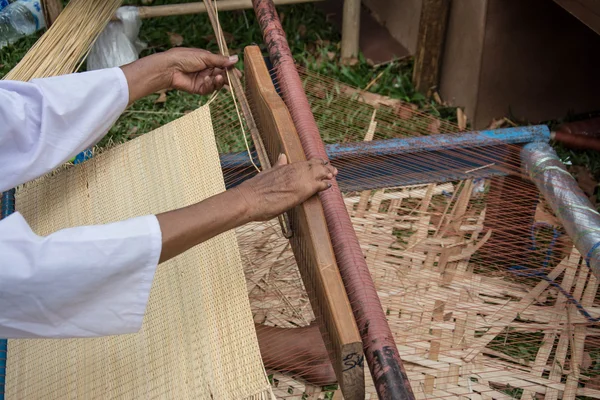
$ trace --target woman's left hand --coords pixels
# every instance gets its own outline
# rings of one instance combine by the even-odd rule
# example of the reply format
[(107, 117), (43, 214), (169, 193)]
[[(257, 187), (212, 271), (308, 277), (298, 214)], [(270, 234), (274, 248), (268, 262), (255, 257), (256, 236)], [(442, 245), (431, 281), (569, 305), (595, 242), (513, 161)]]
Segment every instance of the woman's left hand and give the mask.
[(154, 54), (140, 59), (132, 63), (122, 66), (121, 68), (127, 80), (129, 89), (129, 104), (148, 95), (164, 89), (175, 89), (197, 94), (209, 94), (223, 87), (227, 82), (227, 69), (241, 77), (241, 72), (232, 68), (238, 60), (237, 56), (228, 57), (212, 53), (202, 49), (184, 48), (175, 48), (165, 52)]
[(171, 58), (172, 66), (172, 88), (192, 93), (203, 94), (209, 94), (216, 90), (219, 90), (224, 84), (228, 83), (226, 70), (230, 68), (231, 72), (241, 75), (240, 71), (233, 69), (233, 67), (238, 60), (238, 56), (227, 57), (211, 53), (205, 50), (186, 48), (175, 48), (166, 52)]

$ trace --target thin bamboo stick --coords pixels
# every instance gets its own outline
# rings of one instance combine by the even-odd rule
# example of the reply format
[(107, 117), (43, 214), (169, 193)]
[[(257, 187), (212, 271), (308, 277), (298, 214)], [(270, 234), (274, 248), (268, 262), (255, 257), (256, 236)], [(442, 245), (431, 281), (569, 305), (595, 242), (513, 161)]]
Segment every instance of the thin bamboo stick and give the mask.
[(72, 0), (69, 4), (60, 14), (50, 29), (39, 39), (18, 64), (3, 79), (12, 80), (28, 81), (35, 78), (41, 78), (66, 74), (76, 71), (87, 53), (98, 36), (103, 30), (112, 15), (121, 4), (121, 0), (111, 0), (99, 2), (80, 0)]
[[(144, 6), (138, 7), (139, 16), (143, 19), (170, 16), (196, 14), (207, 12), (206, 5), (202, 2), (193, 2), (195, 3), (174, 4), (155, 6)], [(226, 11), (248, 9), (252, 9), (252, 4), (251, 0), (222, 0), (215, 3), (219, 11)], [(322, 1), (324, 0), (275, 0), (275, 5), (285, 5), (298, 4), (310, 2)], [(113, 20), (116, 19), (113, 15)]]

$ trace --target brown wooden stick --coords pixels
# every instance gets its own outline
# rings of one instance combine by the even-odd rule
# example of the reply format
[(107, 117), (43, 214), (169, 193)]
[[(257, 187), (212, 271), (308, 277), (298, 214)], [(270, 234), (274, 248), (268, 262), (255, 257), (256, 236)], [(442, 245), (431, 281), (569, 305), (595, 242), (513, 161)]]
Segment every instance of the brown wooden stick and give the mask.
[[(362, 342), (338, 268), (333, 251), (322, 206), (319, 199), (316, 195), (289, 213), (294, 233), (290, 243), (312, 306), (319, 323), (322, 335), (329, 350), (330, 358), (345, 399), (349, 400), (365, 398)], [(290, 163), (304, 161), (306, 157), (295, 127), (287, 108), (275, 89), (260, 50), (256, 45), (245, 48), (244, 55), (247, 93), (253, 105), (254, 115), (260, 129), (269, 158), (274, 161), (280, 153), (285, 153)]]
[(361, 2), (360, 0), (344, 0), (343, 13), (342, 33), (341, 52), (342, 59), (348, 59), (357, 56), (359, 51), (360, 16)]
[[(195, 14), (206, 13), (207, 11), (206, 5), (202, 2), (194, 2), (192, 3), (173, 4), (156, 6), (142, 6), (138, 7), (140, 18), (144, 19), (160, 17)], [(252, 9), (252, 4), (251, 0), (221, 0), (216, 2), (218, 11), (226, 11), (248, 9)], [(322, 0), (275, 0), (275, 5), (285, 5), (305, 3), (309, 2), (324, 1)], [(114, 16), (113, 20), (117, 18)]]

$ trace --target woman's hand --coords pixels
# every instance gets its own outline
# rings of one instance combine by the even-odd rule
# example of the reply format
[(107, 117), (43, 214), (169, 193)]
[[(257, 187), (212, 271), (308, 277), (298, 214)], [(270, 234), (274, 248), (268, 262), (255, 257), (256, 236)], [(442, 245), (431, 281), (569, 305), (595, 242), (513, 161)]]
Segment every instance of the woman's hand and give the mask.
[(317, 193), (331, 187), (330, 181), (337, 175), (337, 169), (320, 159), (313, 159), (309, 161), (295, 163), (287, 165), (287, 159), (285, 155), (281, 155), (273, 168), (263, 171), (253, 178), (242, 183), (232, 190), (237, 190), (246, 203), (247, 219), (253, 221), (267, 221), (300, 204)]
[[(121, 67), (127, 80), (129, 89), (129, 104), (148, 95), (164, 89), (176, 89), (197, 94), (209, 94), (221, 88), (227, 81), (226, 69), (233, 70), (233, 66), (238, 60), (237, 56), (227, 57), (211, 53), (205, 50), (188, 48), (175, 48), (162, 53), (153, 54)], [(240, 75), (239, 71), (235, 70), (236, 74)]]
[[(238, 60), (237, 56), (226, 57), (211, 53), (205, 50), (185, 48), (175, 48), (166, 52), (171, 59), (172, 66), (172, 78), (170, 87), (176, 89), (204, 95), (220, 89), (223, 85), (227, 83), (227, 77), (226, 70), (232, 68)], [(239, 70), (233, 70), (239, 77), (241, 74)]]
[(317, 193), (330, 187), (330, 181), (337, 174), (337, 170), (327, 163), (318, 159), (286, 165), (288, 160), (282, 155), (275, 166), (242, 183), (236, 187), (187, 207), (157, 215), (162, 234), (162, 249), (160, 262), (164, 262), (194, 246), (226, 231), (253, 221), (269, 220), (298, 205)]

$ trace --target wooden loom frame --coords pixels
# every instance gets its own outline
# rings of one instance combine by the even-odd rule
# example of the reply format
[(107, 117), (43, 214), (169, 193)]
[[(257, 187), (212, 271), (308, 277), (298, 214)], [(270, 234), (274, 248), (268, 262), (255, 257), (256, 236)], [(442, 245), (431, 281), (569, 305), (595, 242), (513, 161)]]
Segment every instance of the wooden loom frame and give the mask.
[[(346, 399), (364, 399), (364, 379), (362, 343), (350, 305), (336, 262), (321, 203), (318, 197), (314, 197), (289, 212), (291, 226), (294, 233), (290, 241), (293, 251), (313, 308), (326, 343), (331, 342), (330, 355), (335, 372)], [(305, 161), (306, 158), (295, 127), (288, 110), (276, 91), (260, 50), (257, 46), (249, 46), (244, 49), (244, 62), (246, 74), (246, 89), (249, 97), (254, 105), (254, 117), (259, 127), (264, 144), (272, 164), (276, 161), (279, 154), (285, 153), (290, 163)]]

